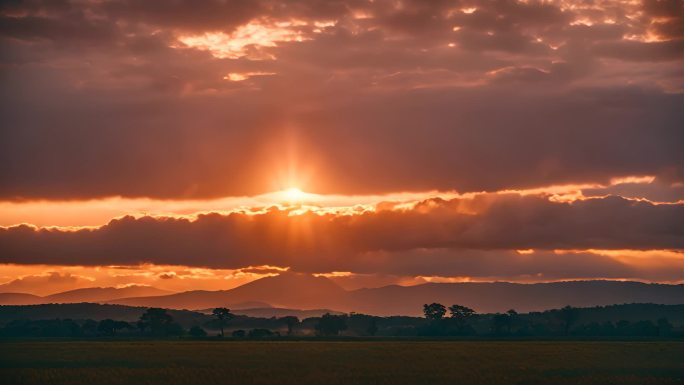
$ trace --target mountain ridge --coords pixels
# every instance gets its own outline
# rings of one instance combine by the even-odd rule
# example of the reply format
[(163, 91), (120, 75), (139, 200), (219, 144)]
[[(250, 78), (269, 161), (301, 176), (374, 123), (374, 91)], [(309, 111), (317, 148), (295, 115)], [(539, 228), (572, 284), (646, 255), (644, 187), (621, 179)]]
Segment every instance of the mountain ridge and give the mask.
[[(276, 276), (262, 278), (232, 289), (215, 291), (195, 290), (166, 295), (129, 297), (109, 299), (100, 303), (148, 307), (160, 307), (174, 309), (205, 309), (217, 307), (239, 308), (249, 303), (264, 304), (276, 309), (296, 309), (300, 311), (323, 309), (387, 316), (392, 315), (419, 315), (422, 311), (422, 304), (438, 302), (448, 306), (455, 303), (470, 307), (479, 312), (503, 312), (512, 308), (522, 312), (538, 311), (566, 306), (585, 307), (630, 303), (652, 303), (669, 305), (684, 304), (684, 284), (647, 283), (631, 281), (590, 280), (537, 283), (487, 282), (429, 283), (411, 286), (389, 285), (376, 288), (365, 288), (346, 291), (328, 278), (296, 273), (287, 273)], [(30, 301), (36, 298), (27, 297)]]
[(109, 287), (93, 287), (73, 289), (44, 296), (33, 295), (35, 294), (10, 292), (0, 293), (0, 304), (4, 305), (8, 305), (56, 303), (74, 303), (91, 302), (95, 303), (118, 299), (119, 298), (133, 296), (158, 296), (174, 294), (174, 292), (160, 289), (151, 286), (139, 285), (132, 285), (123, 288)]

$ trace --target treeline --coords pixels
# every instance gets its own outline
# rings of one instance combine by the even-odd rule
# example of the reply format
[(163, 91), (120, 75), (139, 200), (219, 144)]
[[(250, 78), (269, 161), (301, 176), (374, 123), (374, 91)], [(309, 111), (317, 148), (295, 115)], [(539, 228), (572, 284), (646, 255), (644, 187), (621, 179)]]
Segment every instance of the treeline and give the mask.
[(394, 335), (435, 336), (495, 336), (538, 337), (565, 336), (588, 337), (625, 337), (629, 336), (650, 337), (670, 337), (679, 338), (684, 337), (684, 328), (680, 324), (677, 328), (666, 318), (661, 318), (656, 321), (648, 320), (630, 321), (626, 320), (597, 322), (593, 321), (582, 321), (583, 313), (589, 310), (567, 306), (561, 309), (521, 314), (512, 309), (504, 313), (478, 315), (473, 309), (459, 305), (453, 305), (447, 308), (440, 303), (424, 304), (425, 323), (411, 327), (400, 327), (394, 331)]
[(326, 314), (301, 320), (294, 316), (266, 318), (255, 318), (234, 315), (228, 308), (215, 308), (211, 314), (196, 318), (191, 325), (182, 326), (166, 309), (147, 308), (137, 321), (131, 322), (107, 318), (97, 321), (90, 319), (81, 320), (69, 319), (18, 319), (5, 323), (0, 329), (0, 337), (68, 337), (79, 338), (102, 337), (143, 337), (166, 338), (170, 337), (255, 339), (288, 337), (339, 336), (371, 337), (375, 336), (432, 337), (462, 336), (469, 337), (632, 337), (684, 338), (684, 325), (671, 323), (667, 318), (635, 320), (635, 311), (647, 311), (649, 305), (630, 305), (629, 319), (600, 321), (596, 314), (605, 310), (615, 312), (609, 308), (587, 308), (583, 309), (570, 307), (546, 311), (521, 314), (512, 309), (504, 313), (488, 314), (479, 314), (472, 309), (457, 304), (447, 307), (438, 303), (423, 305), (424, 318), (402, 316), (380, 317), (354, 313), (341, 315)]
[(96, 321), (89, 319), (83, 320), (61, 319), (35, 320), (12, 320), (0, 329), (0, 336), (9, 337), (110, 337), (120, 335), (133, 335), (159, 337), (174, 336), (181, 336), (187, 331), (169, 315), (166, 309), (151, 308), (146, 310), (138, 321), (133, 323), (119, 320), (107, 319)]

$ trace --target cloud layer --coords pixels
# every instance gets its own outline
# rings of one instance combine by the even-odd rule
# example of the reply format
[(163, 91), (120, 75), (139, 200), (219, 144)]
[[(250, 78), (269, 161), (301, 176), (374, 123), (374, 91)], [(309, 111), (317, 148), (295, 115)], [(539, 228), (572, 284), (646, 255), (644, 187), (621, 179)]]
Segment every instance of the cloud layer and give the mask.
[(286, 7), (275, 1), (210, 1), (199, 7), (192, 1), (177, 1), (162, 6), (144, 1), (36, 1), (2, 2), (0, 26), (2, 92), (0, 96), (0, 199), (78, 199), (113, 196), (185, 199), (259, 194), (296, 184), (315, 192), (354, 194), (429, 190), (490, 191), (565, 183), (605, 182), (614, 177), (628, 175), (664, 175), (678, 183), (684, 180), (681, 123), (684, 119), (684, 37), (682, 1), (607, 2), (467, 1), (293, 1)]
[[(423, 201), (410, 208), (392, 208), (392, 204), (378, 205), (378, 210), (349, 215), (334, 214), (300, 213), (274, 207), (262, 213), (205, 214), (194, 219), (165, 217), (124, 217), (99, 228), (74, 231), (30, 227), (24, 225), (0, 229), (0, 263), (27, 263), (61, 265), (134, 265), (146, 263), (234, 269), (264, 265), (287, 267), (294, 271), (318, 273), (341, 271), (409, 276), (527, 276), (542, 273), (547, 276), (562, 277), (584, 276), (635, 277), (652, 266), (648, 263), (636, 270), (615, 258), (594, 252), (557, 253), (551, 250), (624, 249), (641, 250), (684, 249), (684, 204), (656, 204), (613, 197), (580, 200), (570, 203), (554, 202), (544, 197), (513, 194), (482, 194), (472, 198), (434, 199)], [(668, 268), (656, 274), (671, 280), (683, 273), (678, 264), (684, 259), (674, 258)], [(533, 254), (513, 250), (541, 249)]]

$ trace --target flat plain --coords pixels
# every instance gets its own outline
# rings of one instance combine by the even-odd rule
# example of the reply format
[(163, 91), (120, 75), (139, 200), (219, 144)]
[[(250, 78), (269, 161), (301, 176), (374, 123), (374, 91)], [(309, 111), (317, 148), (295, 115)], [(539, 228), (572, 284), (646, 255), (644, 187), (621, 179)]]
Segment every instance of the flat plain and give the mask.
[(22, 384), (82, 384), (97, 385), (120, 384), (342, 384), (615, 384), (684, 384), (684, 342), (648, 342), (492, 341), (158, 341), (4, 341), (0, 343), (0, 383), (5, 385)]

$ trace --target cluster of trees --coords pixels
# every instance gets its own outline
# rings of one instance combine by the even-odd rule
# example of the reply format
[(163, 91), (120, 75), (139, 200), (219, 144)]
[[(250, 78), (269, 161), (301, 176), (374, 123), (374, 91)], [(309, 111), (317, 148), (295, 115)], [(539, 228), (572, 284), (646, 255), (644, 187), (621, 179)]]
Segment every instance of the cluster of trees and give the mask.
[[(324, 336), (336, 336), (348, 329), (350, 320), (362, 317), (366, 317), (372, 320), (371, 335), (374, 335), (377, 330), (375, 326), (375, 317), (360, 315), (335, 315), (328, 313), (320, 317), (311, 318), (301, 321), (296, 316), (287, 316), (276, 319), (278, 322), (285, 325), (287, 329), (286, 335), (291, 336), (295, 335), (296, 331), (309, 330), (313, 330), (315, 335)], [(242, 329), (234, 330), (231, 335), (233, 338), (262, 338), (273, 337), (283, 335), (278, 331), (274, 331), (264, 328), (256, 328), (248, 331)], [(215, 308), (214, 313), (220, 322), (235, 318), (233, 317), (222, 317), (217, 314)], [(223, 327), (225, 324), (220, 323), (221, 327), (221, 336), (223, 336)]]
[(512, 308), (504, 313), (479, 315), (472, 309), (456, 304), (449, 307), (450, 318), (444, 318), (448, 310), (444, 305), (437, 303), (423, 305), (423, 311), (427, 324), (415, 326), (400, 330), (398, 334), (423, 336), (454, 335), (529, 336), (659, 336), (664, 337), (681, 335), (666, 318), (661, 318), (654, 322), (650, 320), (641, 320), (634, 322), (623, 320), (615, 322), (608, 321), (579, 323), (582, 309), (567, 306), (560, 309), (552, 310), (541, 313), (537, 312), (521, 315)]
[(127, 335), (135, 334), (158, 337), (167, 336), (178, 336), (184, 334), (184, 330), (168, 313), (166, 309), (154, 308), (149, 308), (140, 317), (138, 321), (133, 323), (119, 320), (107, 319), (96, 321), (89, 319), (78, 321), (70, 319), (35, 320), (17, 320), (11, 321), (0, 330), (0, 335), (5, 336), (65, 337), (87, 337)]
[[(225, 328), (230, 325), (231, 320), (236, 319), (235, 315), (230, 312), (230, 309), (221, 307), (213, 309), (212, 314), (215, 319), (207, 324), (210, 326), (217, 327), (220, 331), (218, 335), (220, 337), (225, 337)], [(280, 336), (280, 332), (273, 332), (272, 330), (264, 328), (254, 328), (250, 330), (239, 329), (232, 331), (231, 336), (237, 339), (245, 338), (258, 339)], [(293, 328), (299, 321), (297, 317), (287, 316), (289, 317), (281, 317), (280, 321), (286, 324), (288, 329), (288, 335), (292, 333)], [(194, 337), (202, 337), (207, 335), (206, 331), (198, 326), (193, 326), (190, 330), (190, 335)]]
[[(468, 307), (456, 304), (448, 307), (438, 303), (423, 305), (423, 318), (403, 316), (379, 317), (355, 313), (347, 314), (326, 314), (301, 320), (293, 316), (274, 318), (254, 318), (233, 315), (228, 308), (215, 308), (210, 315), (195, 314), (201, 318), (184, 321), (192, 326), (186, 330), (165, 309), (148, 308), (135, 323), (106, 318), (100, 321), (63, 319), (33, 320), (15, 320), (7, 322), (0, 329), (0, 336), (29, 337), (87, 337), (146, 336), (155, 337), (186, 336), (198, 338), (214, 335), (222, 338), (227, 334), (236, 339), (248, 338), (255, 339), (289, 336), (499, 336), (534, 337), (561, 336), (654, 336), (680, 338), (684, 336), (684, 307), (671, 307), (666, 314), (675, 316), (679, 322), (676, 327), (666, 318), (639, 319), (652, 311), (664, 311), (655, 305), (619, 305), (614, 307), (579, 309), (568, 306), (561, 309), (521, 314), (512, 309), (504, 313), (480, 314)], [(617, 319), (620, 315), (631, 319)]]
[[(461, 305), (455, 304), (447, 308), (443, 305), (439, 303), (423, 304), (423, 311), (425, 319), (429, 321), (428, 323), (419, 327), (415, 330), (416, 335), (434, 336), (445, 335), (472, 335), (476, 334), (469, 321), (478, 314), (472, 309)], [(450, 316), (446, 317), (448, 309)]]

